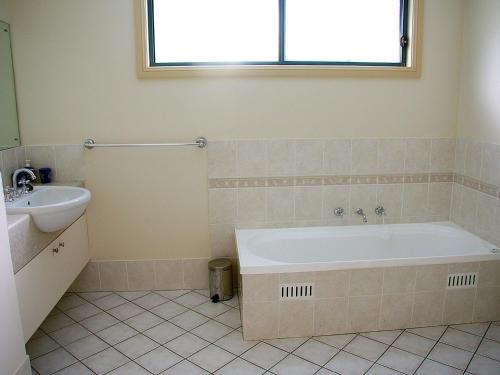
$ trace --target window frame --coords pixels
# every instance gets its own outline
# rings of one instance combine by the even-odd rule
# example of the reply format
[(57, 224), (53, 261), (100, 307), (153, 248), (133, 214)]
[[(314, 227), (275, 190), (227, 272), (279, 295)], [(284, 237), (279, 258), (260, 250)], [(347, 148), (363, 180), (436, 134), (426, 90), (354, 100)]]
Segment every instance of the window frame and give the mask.
[(284, 56), (284, 31), (285, 23), (283, 7), (286, 0), (279, 0), (280, 7), (279, 34), (279, 61), (245, 62), (239, 62), (235, 64), (220, 62), (193, 62), (171, 63), (155, 63), (154, 58), (154, 28), (153, 19), (148, 17), (152, 12), (153, 0), (136, 0), (137, 48), (138, 52), (137, 56), (138, 76), (140, 78), (182, 76), (214, 74), (231, 75), (239, 74), (248, 75), (294, 75), (305, 73), (309, 76), (318, 74), (331, 73), (344, 76), (395, 77), (420, 77), (422, 15), (423, 11), (423, 0), (400, 0), (403, 8), (400, 35), (405, 35), (408, 41), (406, 47), (401, 47), (402, 63), (378, 63), (356, 62), (322, 61), (285, 61)]

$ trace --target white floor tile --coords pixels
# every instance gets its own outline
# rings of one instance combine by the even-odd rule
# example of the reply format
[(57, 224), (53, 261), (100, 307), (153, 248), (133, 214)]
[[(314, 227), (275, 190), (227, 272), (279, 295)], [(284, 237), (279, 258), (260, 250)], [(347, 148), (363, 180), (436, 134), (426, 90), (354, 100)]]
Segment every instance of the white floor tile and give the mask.
[(127, 303), (126, 303), (111, 309), (107, 311), (107, 312), (116, 318), (123, 321), (134, 316), (146, 311), (146, 310), (141, 307), (134, 304), (134, 303), (129, 302)]
[(469, 372), (476, 375), (496, 375), (500, 374), (500, 362), (478, 355), (474, 355), (474, 356), (467, 370)]
[(95, 374), (80, 362), (78, 362), (57, 372), (53, 375), (93, 375)]
[(146, 295), (135, 300), (134, 299), (134, 303), (144, 308), (145, 309), (152, 309), (152, 308), (160, 305), (168, 301), (166, 298), (158, 294), (154, 293), (150, 293)]
[(317, 336), (313, 338), (328, 345), (333, 346), (339, 349), (342, 349), (357, 335), (353, 334), (345, 334), (341, 335)]
[(67, 345), (82, 338), (90, 335), (91, 333), (79, 324), (73, 324), (73, 325), (65, 327), (57, 331), (53, 332), (49, 334), (53, 339), (63, 346)]
[(241, 327), (241, 323), (240, 310), (235, 309), (231, 308), (231, 309), (220, 315), (215, 318), (218, 322), (222, 323), (235, 329)]
[(117, 294), (114, 293), (95, 300), (92, 303), (103, 310), (108, 310), (128, 302), (125, 298), (122, 297)]
[(78, 322), (101, 312), (103, 311), (101, 310), (92, 304), (87, 302), (85, 302), (85, 303), (81, 305), (74, 308), (70, 309), (65, 312), (69, 317)]
[(417, 328), (407, 329), (406, 331), (425, 337), (432, 340), (437, 341), (447, 328), (446, 326), (432, 326), (434, 327), (429, 327)]
[(424, 359), (424, 358), (408, 352), (406, 352), (396, 348), (389, 348), (382, 356), (377, 362), (378, 363), (384, 366), (401, 372), (405, 374), (413, 374), (419, 366)]
[(335, 373), (327, 369), (323, 368), (319, 370), (316, 374), (317, 375), (335, 375)]
[(200, 337), (212, 343), (231, 332), (232, 329), (222, 324), (212, 320), (211, 320), (192, 330), (191, 332)]
[(269, 369), (275, 365), (280, 361), (286, 357), (288, 353), (282, 350), (262, 342), (252, 348), (241, 355), (242, 358), (265, 369)]
[(108, 375), (150, 375), (150, 372), (147, 371), (143, 368), (137, 364), (133, 362), (130, 362), (108, 373)]
[(188, 310), (187, 309), (187, 308), (174, 302), (170, 301), (169, 301), (151, 309), (151, 312), (163, 318), (164, 319), (168, 320)]
[(345, 351), (358, 356), (364, 358), (373, 362), (377, 360), (388, 347), (388, 345), (367, 338), (362, 336), (358, 336), (347, 345), (344, 348)]
[(210, 298), (209, 291), (208, 289), (198, 289), (194, 290), (194, 291), (208, 298)]
[(232, 308), (222, 303), (212, 303), (211, 300), (200, 305), (195, 307), (196, 308), (192, 309), (204, 315), (213, 318), (231, 309)]
[(296, 350), (292, 353), (302, 358), (319, 365), (322, 366), (328, 362), (339, 350), (331, 346), (315, 340), (310, 338), (306, 343), (302, 345)]
[(206, 297), (201, 295), (201, 294), (194, 292), (192, 292), (185, 294), (173, 300), (175, 302), (188, 308), (192, 308), (201, 304), (209, 301), (210, 300)]
[(178, 363), (161, 374), (162, 375), (205, 375), (209, 373), (198, 366), (186, 360), (185, 360)]
[(92, 301), (103, 297), (109, 295), (113, 293), (111, 292), (80, 292), (82, 293), (78, 293), (78, 295), (88, 301)]
[(362, 336), (369, 338), (376, 341), (381, 342), (385, 344), (390, 345), (394, 342), (401, 333), (403, 331), (399, 330), (394, 330), (390, 331), (379, 331), (373, 332), (361, 333)]
[(123, 354), (132, 359), (134, 359), (158, 347), (160, 345), (142, 334), (138, 334), (114, 346), (115, 348)]
[(485, 338), (481, 343), (477, 351), (478, 354), (500, 361), (500, 342), (488, 339)]
[(169, 341), (185, 333), (186, 331), (176, 326), (169, 322), (164, 322), (150, 329), (143, 332), (143, 334), (152, 339), (160, 344), (164, 344)]
[(130, 361), (129, 359), (115, 349), (113, 348), (109, 348), (92, 356), (82, 361), (84, 364), (97, 374), (104, 374), (112, 370), (121, 366)]
[(419, 375), (461, 375), (462, 371), (452, 367), (427, 359), (426, 358), (417, 371), (416, 374)]
[(130, 301), (132, 301), (143, 296), (144, 296), (150, 292), (142, 291), (126, 291), (124, 292), (117, 292), (118, 295)]
[(142, 313), (128, 319), (124, 323), (141, 332), (151, 328), (165, 321), (156, 315), (153, 314), (147, 311)]
[(189, 310), (176, 316), (170, 319), (169, 321), (182, 328), (186, 330), (190, 330), (208, 321), (208, 318), (198, 313), (191, 310)]
[(40, 327), (44, 332), (49, 333), (60, 329), (73, 324), (76, 322), (66, 315), (61, 313), (53, 316), (48, 317), (41, 325)]
[(155, 293), (159, 294), (171, 300), (176, 298), (182, 295), (190, 292), (190, 290), (171, 290), (169, 291), (155, 291)]
[(270, 370), (273, 373), (280, 375), (311, 375), (317, 372), (320, 368), (320, 366), (307, 361), (292, 354), (289, 354), (286, 358), (281, 361)]
[(186, 358), (192, 355), (198, 351), (210, 345), (210, 343), (188, 332), (170, 341), (164, 345), (166, 347), (182, 357)]
[(131, 337), (136, 335), (138, 332), (130, 327), (123, 323), (119, 323), (115, 325), (105, 329), (96, 333), (96, 335), (106, 342), (111, 345), (115, 345)]
[(258, 375), (263, 374), (266, 370), (256, 366), (253, 364), (240, 358), (237, 358), (215, 372), (216, 375)]
[(94, 333), (109, 327), (119, 322), (117, 319), (110, 315), (105, 312), (103, 312), (88, 318), (81, 321), (80, 320), (80, 324), (90, 331)]
[(42, 356), (35, 359), (31, 362), (31, 366), (41, 375), (51, 374), (68, 366), (78, 361), (69, 353), (62, 348), (60, 348)]
[(400, 335), (396, 341), (392, 344), (393, 346), (423, 357), (426, 357), (433, 347), (436, 342), (427, 338), (420, 336), (414, 334), (409, 332), (405, 332)]
[(64, 311), (81, 305), (87, 302), (82, 298), (75, 294), (71, 294), (73, 295), (66, 296), (62, 298), (61, 299), (56, 305), (56, 307), (62, 311)]
[(215, 342), (215, 346), (216, 345), (236, 355), (240, 355), (244, 352), (250, 349), (259, 343), (259, 341), (248, 341), (243, 340), (242, 333), (238, 331), (234, 331), (229, 334), (221, 338)]
[(234, 355), (214, 345), (211, 345), (207, 347), (189, 357), (189, 360), (197, 365), (210, 372), (214, 372), (228, 363), (236, 357)]
[(30, 340), (26, 345), (26, 350), (31, 359), (38, 357), (58, 348), (60, 345), (50, 337), (46, 335)]
[(479, 336), (483, 336), (487, 330), (489, 326), (489, 323), (469, 323), (471, 324), (466, 324), (452, 325), (453, 328)]
[(482, 338), (478, 336), (452, 328), (448, 328), (443, 335), (439, 341), (465, 350), (473, 352), (476, 350), (480, 343)]
[(460, 369), (464, 370), (472, 357), (473, 353), (460, 349), (441, 343), (437, 343), (436, 345), (429, 355), (428, 358), (447, 365)]
[(488, 330), (485, 336), (490, 339), (498, 341), (500, 341), (500, 325), (492, 324)]
[(309, 338), (305, 337), (306, 338), (284, 338), (280, 339), (264, 340), (264, 342), (283, 350), (289, 353), (291, 353), (295, 350), (301, 345), (306, 342)]
[(143, 367), (154, 374), (158, 374), (169, 368), (182, 360), (182, 357), (181, 357), (167, 349), (162, 347), (160, 347), (134, 360)]
[(402, 374), (400, 372), (386, 367), (378, 364), (376, 362), (369, 370), (366, 374), (369, 375), (398, 375)]
[(87, 358), (109, 347), (110, 346), (97, 337), (93, 335), (91, 335), (74, 342), (66, 346), (65, 349), (71, 353), (74, 356), (80, 360)]
[(233, 298), (229, 300), (223, 301), (221, 302), (229, 306), (234, 307), (235, 307), (239, 306), (239, 301), (237, 293), (234, 293)]
[(325, 365), (325, 367), (335, 372), (340, 374), (359, 375), (364, 374), (371, 366), (373, 362), (367, 360), (356, 356), (346, 352), (341, 351), (330, 361)]

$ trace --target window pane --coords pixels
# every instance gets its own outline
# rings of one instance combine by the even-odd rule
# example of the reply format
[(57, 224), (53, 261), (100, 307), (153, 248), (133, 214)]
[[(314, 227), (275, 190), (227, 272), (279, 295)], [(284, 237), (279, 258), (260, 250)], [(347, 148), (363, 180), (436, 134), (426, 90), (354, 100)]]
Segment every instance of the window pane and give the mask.
[(278, 0), (154, 0), (155, 57), (157, 63), (176, 62), (203, 62), (278, 61), (279, 25), (279, 5)]
[(400, 63), (400, 0), (286, 0), (286, 6), (285, 59), (291, 61), (323, 61)]

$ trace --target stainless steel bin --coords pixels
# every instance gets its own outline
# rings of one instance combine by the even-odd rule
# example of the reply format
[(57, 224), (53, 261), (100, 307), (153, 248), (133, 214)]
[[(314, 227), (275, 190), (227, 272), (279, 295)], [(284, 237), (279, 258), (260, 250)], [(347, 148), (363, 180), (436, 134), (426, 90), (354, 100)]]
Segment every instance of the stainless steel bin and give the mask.
[(208, 265), (209, 271), (209, 289), (211, 301), (214, 302), (229, 300), (233, 297), (232, 272), (232, 265), (229, 259), (215, 259), (210, 261)]

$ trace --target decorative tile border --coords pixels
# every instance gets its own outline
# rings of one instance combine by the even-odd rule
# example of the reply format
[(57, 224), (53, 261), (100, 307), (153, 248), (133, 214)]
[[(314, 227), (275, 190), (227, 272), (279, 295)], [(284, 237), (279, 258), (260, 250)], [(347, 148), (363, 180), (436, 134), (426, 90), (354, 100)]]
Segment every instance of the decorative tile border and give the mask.
[(244, 178), (214, 178), (208, 180), (209, 189), (226, 188), (280, 187), (300, 186), (357, 185), (395, 184), (406, 183), (417, 183), (454, 182), (454, 173), (426, 173), (424, 174), (419, 174), (379, 175), (342, 175), (320, 176), (304, 176), (282, 177), (266, 177)]
[(493, 197), (500, 198), (500, 186), (493, 185), (470, 177), (459, 174), (454, 174), (454, 182), (458, 184), (469, 188), (483, 193)]

